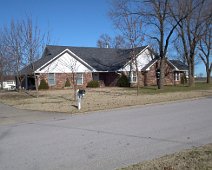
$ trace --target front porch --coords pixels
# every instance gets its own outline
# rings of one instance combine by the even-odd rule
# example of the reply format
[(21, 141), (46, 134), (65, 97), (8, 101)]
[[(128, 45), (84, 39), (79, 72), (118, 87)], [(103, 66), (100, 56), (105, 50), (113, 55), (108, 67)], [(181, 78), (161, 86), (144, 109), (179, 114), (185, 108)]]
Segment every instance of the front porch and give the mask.
[(118, 80), (120, 76), (120, 74), (115, 72), (94, 72), (93, 74), (92, 72), (93, 80), (99, 81), (103, 84), (102, 86), (112, 87), (116, 86)]

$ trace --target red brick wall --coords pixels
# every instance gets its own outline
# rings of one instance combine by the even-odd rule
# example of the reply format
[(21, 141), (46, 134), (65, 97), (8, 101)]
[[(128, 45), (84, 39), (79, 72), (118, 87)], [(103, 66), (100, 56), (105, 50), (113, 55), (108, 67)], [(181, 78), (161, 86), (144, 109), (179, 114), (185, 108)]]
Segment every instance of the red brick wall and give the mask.
[[(151, 66), (149, 71), (143, 72), (144, 78), (143, 77), (144, 85), (145, 86), (157, 85), (156, 71), (159, 66), (159, 62)], [(165, 71), (164, 69), (165, 76), (164, 81), (164, 85), (174, 85), (174, 74), (172, 70), (172, 66), (171, 66), (167, 63), (165, 63)]]
[[(143, 72), (139, 72), (138, 77), (139, 75), (138, 81), (139, 79), (139, 86), (141, 87), (146, 86), (157, 85), (156, 71), (159, 66), (159, 62), (151, 66), (149, 71)], [(72, 88), (73, 86), (73, 74), (71, 73), (55, 73), (55, 77), (56, 83), (54, 86), (50, 86), (50, 89), (59, 89), (64, 88), (65, 84), (67, 78), (69, 78)], [(104, 81), (105, 85), (108, 86), (116, 86), (116, 83), (118, 79), (119, 75), (113, 72), (109, 73), (100, 73), (100, 77), (99, 75), (100, 80)], [(165, 74), (164, 85), (172, 85), (181, 83), (179, 82), (181, 81), (175, 82), (174, 79), (174, 74), (172, 70), (172, 66), (167, 63), (165, 65)], [(79, 85), (78, 88), (86, 88), (88, 81), (89, 83), (92, 79), (93, 81), (92, 73), (90, 72), (86, 72), (88, 73), (83, 73), (83, 85)], [(47, 83), (48, 81), (48, 74), (44, 74), (46, 73), (42, 74), (41, 74), (39, 79), (45, 79)], [(134, 87), (138, 84), (136, 83), (131, 83), (131, 86)], [(126, 75), (129, 75), (129, 72), (125, 72)]]
[[(159, 63), (158, 61), (157, 63), (156, 63), (150, 67), (150, 70), (142, 72), (140, 72), (138, 73), (139, 79), (138, 78), (139, 84), (140, 87), (147, 86), (157, 85), (156, 71), (160, 64)], [(165, 71), (164, 69), (165, 76), (164, 81), (164, 85), (174, 85), (174, 74), (172, 70), (173, 69), (172, 66), (167, 63), (165, 63)], [(130, 87), (136, 87), (137, 85), (137, 83), (131, 83)], [(129, 76), (129, 72), (124, 72), (125, 75)]]
[[(73, 87), (73, 74), (71, 73), (55, 73), (55, 78), (56, 84), (52, 86), (49, 86), (50, 89), (61, 89), (65, 87), (65, 83), (67, 79), (68, 78), (71, 84), (72, 89)], [(83, 85), (77, 85), (78, 88), (86, 88), (88, 82), (92, 80), (92, 73), (88, 72), (87, 73), (83, 73)], [(40, 74), (39, 80), (44, 79), (45, 79), (48, 84), (48, 74), (46, 73), (43, 74)], [(76, 73), (75, 75), (74, 74), (76, 80)]]
[(165, 76), (164, 81), (164, 85), (174, 85), (174, 75), (172, 66), (169, 66), (171, 65), (166, 62), (165, 65), (165, 72), (164, 70)]
[(144, 83), (146, 86), (157, 85), (156, 71), (157, 67), (156, 69), (156, 64), (155, 64), (149, 68), (151, 69), (143, 74), (145, 74), (145, 82)]
[[(144, 75), (141, 71), (140, 73), (139, 71), (137, 80), (139, 83), (138, 82), (139, 87), (143, 87), (144, 85)], [(137, 82), (134, 82), (129, 85), (132, 87), (136, 87), (137, 86)], [(128, 74), (129, 76), (129, 73)]]

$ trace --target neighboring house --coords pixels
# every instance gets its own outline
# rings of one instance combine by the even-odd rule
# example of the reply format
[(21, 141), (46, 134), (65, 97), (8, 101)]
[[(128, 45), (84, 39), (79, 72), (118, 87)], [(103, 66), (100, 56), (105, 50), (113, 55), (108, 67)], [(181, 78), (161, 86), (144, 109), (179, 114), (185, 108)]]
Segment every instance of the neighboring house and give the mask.
[[(130, 81), (131, 86), (134, 86), (137, 82), (138, 79), (135, 70), (135, 65), (133, 61), (131, 56), (132, 52), (136, 55), (136, 59), (139, 72), (139, 86), (157, 85), (157, 76), (156, 72), (159, 67), (159, 61), (157, 55), (153, 52), (149, 46), (145, 46), (133, 49), (121, 49), (103, 48), (81, 47), (57, 46), (48, 45), (45, 49), (41, 58), (32, 64), (26, 67), (21, 70), (21, 74), (23, 79), (22, 83), (22, 87), (27, 89), (31, 89), (35, 87), (34, 73), (38, 79), (38, 85), (41, 79), (45, 79), (48, 84), (51, 88), (63, 88), (65, 84), (67, 77), (73, 83), (72, 79), (76, 82), (77, 86), (85, 88), (90, 81), (95, 80), (100, 81), (103, 86), (116, 86), (117, 81), (122, 73), (128, 76)], [(166, 65), (166, 69), (165, 84), (179, 84), (182, 74), (187, 70), (187, 66), (177, 60), (167, 60)]]
[[(174, 85), (181, 84), (181, 82), (183, 82), (185, 83), (186, 76), (188, 71), (188, 66), (179, 60), (170, 60), (166, 59), (165, 67), (164, 74), (165, 72), (165, 77), (164, 81), (165, 85)], [(143, 72), (144, 86), (153, 85), (157, 84), (159, 79), (159, 74), (157, 77), (157, 71), (159, 71), (160, 60), (158, 58), (154, 58), (153, 60), (149, 62), (146, 66), (141, 69), (142, 74)], [(156, 80), (155, 78), (155, 74), (157, 78)]]
[(15, 90), (16, 86), (15, 76), (4, 76), (2, 82), (0, 82), (0, 90), (2, 87), (1, 86), (3, 85), (3, 89), (6, 90)]

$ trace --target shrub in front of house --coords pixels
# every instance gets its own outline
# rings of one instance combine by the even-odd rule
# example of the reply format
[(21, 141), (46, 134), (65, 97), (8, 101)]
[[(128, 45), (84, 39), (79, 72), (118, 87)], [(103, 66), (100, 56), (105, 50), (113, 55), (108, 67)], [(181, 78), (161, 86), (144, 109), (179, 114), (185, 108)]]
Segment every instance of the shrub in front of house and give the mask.
[(117, 86), (122, 87), (130, 87), (130, 85), (128, 77), (124, 74), (122, 74), (120, 78), (119, 78), (117, 82)]
[(100, 85), (99, 81), (93, 80), (89, 82), (88, 81), (87, 87), (94, 88), (100, 87)]
[(65, 87), (70, 87), (71, 86), (70, 81), (67, 77), (65, 84)]
[(48, 83), (44, 80), (46, 79), (41, 79), (40, 85), (39, 86), (39, 90), (42, 90), (49, 89)]

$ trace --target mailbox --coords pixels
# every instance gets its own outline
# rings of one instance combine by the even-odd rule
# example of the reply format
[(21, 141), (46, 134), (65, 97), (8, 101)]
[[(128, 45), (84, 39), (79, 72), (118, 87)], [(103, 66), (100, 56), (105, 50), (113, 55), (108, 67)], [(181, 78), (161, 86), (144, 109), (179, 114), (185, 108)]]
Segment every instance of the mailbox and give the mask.
[(85, 93), (85, 90), (79, 90), (78, 93), (79, 97), (84, 97)]
[(81, 100), (84, 96), (85, 94), (85, 90), (79, 90), (78, 88), (76, 95), (77, 100), (77, 104), (79, 111), (81, 108)]
[(156, 72), (156, 78), (159, 79), (160, 77), (160, 69), (157, 69)]

